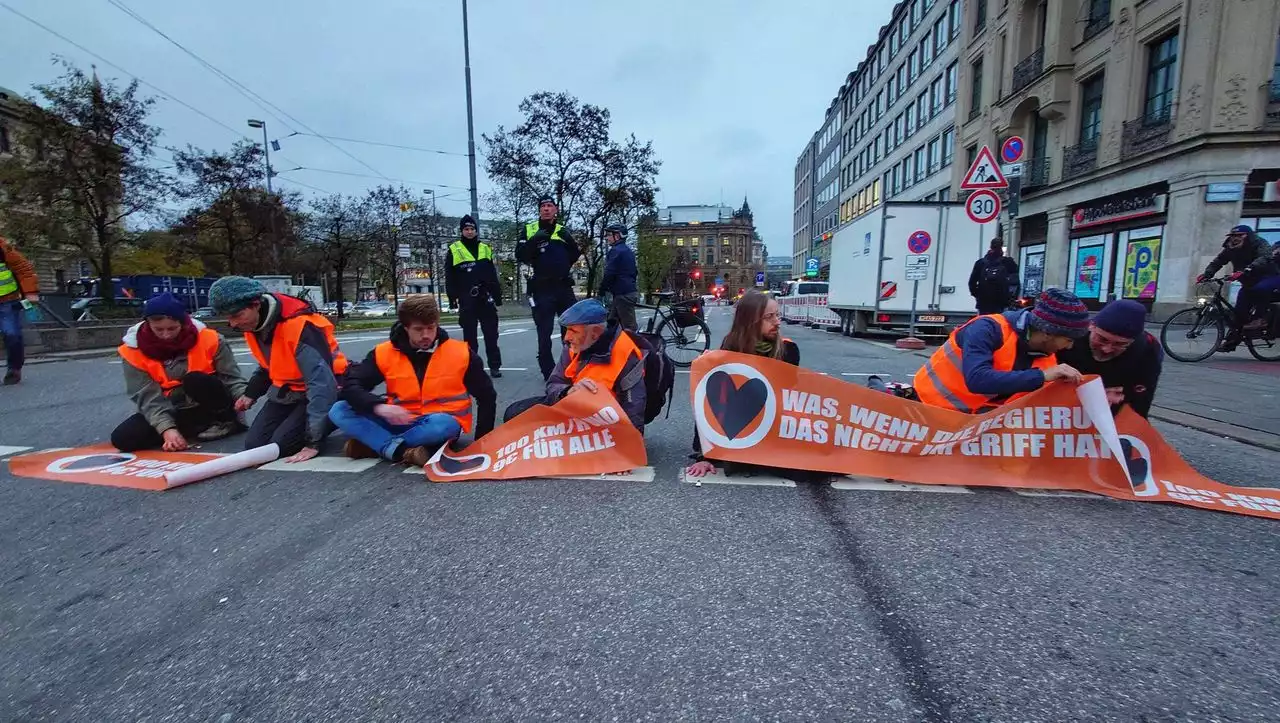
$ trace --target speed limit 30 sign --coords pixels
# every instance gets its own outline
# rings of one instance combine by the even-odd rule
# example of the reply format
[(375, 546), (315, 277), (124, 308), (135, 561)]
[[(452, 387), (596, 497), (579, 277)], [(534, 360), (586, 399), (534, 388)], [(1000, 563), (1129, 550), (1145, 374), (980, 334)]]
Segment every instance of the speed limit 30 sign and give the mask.
[(965, 202), (965, 208), (968, 216), (976, 223), (984, 224), (994, 220), (998, 217), (1001, 209), (1001, 202), (999, 197), (994, 191), (983, 189), (971, 194)]

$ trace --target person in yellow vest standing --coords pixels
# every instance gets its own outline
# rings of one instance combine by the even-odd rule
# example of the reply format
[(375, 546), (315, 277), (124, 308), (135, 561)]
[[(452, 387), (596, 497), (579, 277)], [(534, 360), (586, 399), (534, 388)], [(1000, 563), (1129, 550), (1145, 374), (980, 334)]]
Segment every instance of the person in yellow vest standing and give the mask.
[(537, 334), (538, 350), (537, 358), (544, 380), (549, 378), (557, 360), (552, 352), (551, 337), (556, 317), (576, 303), (572, 268), (582, 254), (573, 237), (557, 222), (558, 208), (553, 197), (545, 196), (539, 199), (539, 219), (526, 225), (515, 252), (517, 260), (530, 266), (534, 273), (528, 284), (529, 300)]
[(245, 412), (260, 398), (269, 395), (266, 404), (252, 421), (246, 440), (246, 449), (276, 443), (287, 462), (300, 462), (318, 456), (323, 439), (333, 430), (327, 414), (338, 398), (339, 381), (347, 370), (347, 359), (339, 349), (332, 324), (307, 301), (283, 294), (268, 293), (260, 281), (240, 276), (227, 276), (216, 280), (209, 290), (209, 303), (216, 313), (226, 315), (233, 329), (243, 332), (248, 348), (260, 366), (249, 379), (245, 392), (235, 403), (236, 411)]
[(184, 303), (167, 291), (148, 300), (144, 306), (144, 320), (127, 329), (119, 349), (127, 392), (139, 411), (123, 421), (111, 434), (111, 443), (122, 452), (161, 448), (167, 451), (182, 451), (188, 448), (191, 439), (206, 441), (220, 439), (243, 429), (237, 418), (233, 402), (245, 393), (246, 383), (234, 355), (222, 335), (189, 315)]
[(956, 329), (915, 374), (913, 384), (919, 400), (926, 404), (972, 414), (987, 412), (1055, 381), (1080, 382), (1083, 376), (1072, 366), (1057, 363), (1056, 354), (1089, 334), (1089, 314), (1086, 306), (1074, 295), (1052, 287), (1042, 293), (1031, 309), (979, 316)]
[[(496, 392), (479, 356), (464, 342), (451, 339), (439, 325), (440, 312), (434, 296), (417, 294), (404, 300), (397, 311), (398, 322), (391, 330), (389, 340), (378, 345), (348, 373), (339, 402), (329, 411), (332, 422), (351, 438), (343, 451), (351, 458), (381, 458), (422, 468), (437, 447), (468, 432), (478, 439), (493, 429), (496, 410)], [(386, 394), (375, 394), (373, 390), (385, 382)], [(472, 415), (472, 398), (476, 404), (476, 415)]]
[(502, 289), (494, 261), (492, 248), (479, 240), (476, 223), (472, 216), (466, 214), (460, 221), (461, 239), (453, 242), (449, 248), (449, 263), (446, 274), (446, 291), (452, 308), (458, 312), (458, 321), (463, 333), (463, 339), (473, 351), (478, 349), (477, 324), (483, 332), (486, 356), (492, 378), (501, 378), (501, 353), (498, 342), (499, 331), (497, 309), (503, 302)]
[(39, 300), (38, 281), (33, 265), (4, 238), (0, 236), (0, 334), (3, 338), (7, 357), (7, 368), (3, 380), (3, 385), (15, 385), (21, 382), (21, 373), (25, 360), (25, 348), (23, 338), (23, 319), (28, 305)]

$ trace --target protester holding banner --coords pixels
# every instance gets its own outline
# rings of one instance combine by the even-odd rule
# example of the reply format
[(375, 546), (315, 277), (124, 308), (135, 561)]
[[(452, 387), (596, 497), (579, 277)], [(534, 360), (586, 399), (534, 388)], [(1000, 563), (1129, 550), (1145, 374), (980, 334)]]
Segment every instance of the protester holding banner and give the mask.
[(233, 407), (235, 399), (245, 394), (246, 383), (230, 347), (219, 333), (190, 317), (184, 304), (169, 292), (148, 299), (144, 306), (144, 320), (127, 329), (119, 349), (127, 392), (139, 411), (120, 424), (111, 434), (111, 443), (122, 452), (161, 448), (171, 453), (188, 449), (190, 439), (209, 441), (223, 438), (243, 428)]
[(1111, 302), (1096, 314), (1091, 324), (1087, 343), (1076, 344), (1058, 355), (1059, 360), (1072, 366), (1085, 375), (1101, 375), (1114, 414), (1126, 404), (1144, 418), (1148, 416), (1162, 368), (1163, 350), (1153, 335), (1145, 331), (1146, 309), (1141, 303), (1131, 300), (1117, 300)]
[(608, 311), (597, 299), (585, 299), (571, 306), (562, 316), (564, 349), (546, 384), (545, 395), (514, 402), (504, 413), (504, 422), (539, 404), (553, 405), (570, 393), (595, 393), (602, 388), (610, 391), (634, 426), (643, 431), (647, 398), (644, 380), (644, 359), (640, 348), (628, 333), (618, 325), (607, 325)]
[[(721, 343), (721, 350), (753, 355), (778, 360), (798, 367), (800, 363), (799, 347), (791, 340), (780, 336), (781, 315), (780, 307), (776, 299), (769, 295), (751, 290), (738, 302), (730, 330)], [(753, 465), (730, 462), (714, 462), (703, 456), (701, 441), (695, 424), (693, 447), (695, 462), (686, 469), (686, 474), (691, 477), (701, 477), (711, 473), (720, 465), (727, 474), (763, 471), (784, 476), (795, 476), (797, 471), (781, 470)], [(810, 474), (798, 470), (803, 475)]]
[(248, 411), (260, 397), (270, 395), (265, 407), (259, 411), (249, 430), (246, 441), (247, 449), (275, 443), (287, 462), (300, 462), (315, 457), (323, 440), (333, 430), (327, 413), (337, 400), (340, 377), (346, 372), (347, 360), (339, 349), (332, 324), (307, 301), (287, 295), (268, 293), (260, 281), (239, 275), (219, 278), (210, 288), (209, 301), (215, 313), (227, 315), (231, 327), (243, 333), (249, 349), (260, 367), (249, 379), (244, 395), (235, 402), (236, 411)]
[(1031, 309), (980, 316), (955, 330), (915, 375), (913, 384), (920, 400), (926, 404), (973, 414), (989, 411), (1054, 381), (1081, 382), (1082, 374), (1072, 366), (1057, 363), (1056, 354), (1071, 347), (1074, 341), (1088, 335), (1089, 317), (1087, 307), (1074, 295), (1052, 287), (1042, 293)]
[[(349, 458), (381, 458), (422, 468), (438, 446), (473, 431), (472, 398), (476, 399), (479, 420), (474, 426), (475, 438), (482, 437), (493, 428), (496, 411), (496, 391), (480, 357), (467, 342), (451, 339), (439, 325), (440, 312), (434, 295), (414, 295), (402, 302), (398, 311), (398, 323), (392, 327), (388, 341), (380, 343), (359, 363), (348, 371), (339, 402), (330, 410), (330, 419), (350, 437), (344, 451)], [(385, 383), (386, 395), (374, 394), (372, 390)]]

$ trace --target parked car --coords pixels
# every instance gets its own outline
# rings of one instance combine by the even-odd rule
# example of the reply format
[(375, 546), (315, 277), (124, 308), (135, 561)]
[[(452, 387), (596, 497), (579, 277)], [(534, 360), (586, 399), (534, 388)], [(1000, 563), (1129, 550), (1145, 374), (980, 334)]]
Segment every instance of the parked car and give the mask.
[(192, 314), (193, 318), (204, 319), (214, 318), (217, 315), (212, 307), (200, 307)]
[(382, 318), (394, 316), (396, 312), (395, 308), (389, 303), (385, 302), (363, 302), (355, 305), (352, 310), (351, 315), (372, 318)]

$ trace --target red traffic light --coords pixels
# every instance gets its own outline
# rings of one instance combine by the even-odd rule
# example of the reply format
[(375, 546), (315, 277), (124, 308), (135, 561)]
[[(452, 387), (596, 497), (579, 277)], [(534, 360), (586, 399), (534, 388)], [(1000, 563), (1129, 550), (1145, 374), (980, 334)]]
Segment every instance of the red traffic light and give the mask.
[(700, 270), (696, 269), (691, 272), (692, 278), (696, 279), (700, 279), (702, 274)]

